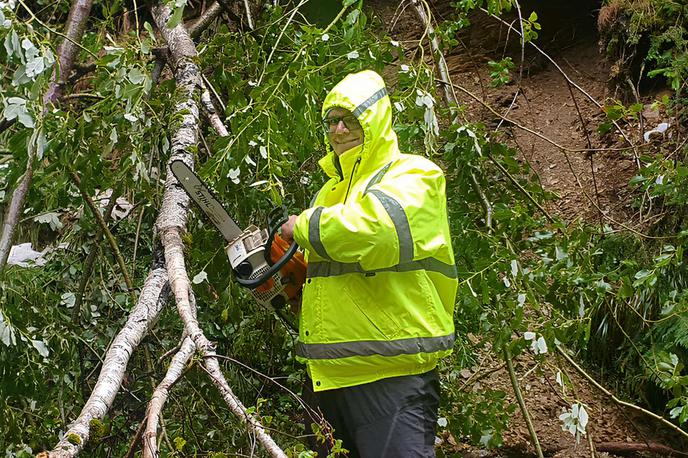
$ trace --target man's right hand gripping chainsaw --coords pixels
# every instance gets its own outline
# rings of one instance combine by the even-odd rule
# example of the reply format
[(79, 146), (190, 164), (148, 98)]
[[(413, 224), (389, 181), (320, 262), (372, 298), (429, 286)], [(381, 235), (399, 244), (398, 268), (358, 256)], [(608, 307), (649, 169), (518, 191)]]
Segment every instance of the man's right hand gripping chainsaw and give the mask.
[(208, 217), (228, 242), (226, 252), (238, 283), (249, 290), (259, 304), (280, 311), (289, 301), (299, 299), (306, 275), (306, 263), (295, 241), (290, 245), (277, 234), (277, 230), (286, 220), (287, 216), (281, 207), (273, 210), (268, 217), (268, 229), (261, 229), (253, 225), (242, 231), (209, 189), (183, 161), (175, 160), (170, 165), (170, 169), (186, 192)]

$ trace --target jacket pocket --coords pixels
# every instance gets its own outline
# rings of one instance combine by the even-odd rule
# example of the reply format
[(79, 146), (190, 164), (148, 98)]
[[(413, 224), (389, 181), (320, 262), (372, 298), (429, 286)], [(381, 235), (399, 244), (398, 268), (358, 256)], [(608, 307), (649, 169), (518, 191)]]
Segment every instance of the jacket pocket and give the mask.
[(380, 340), (378, 339), (392, 340), (398, 337), (401, 327), (396, 316), (402, 312), (404, 306), (388, 299), (394, 295), (389, 290), (390, 285), (379, 281), (376, 277), (353, 276), (345, 284), (343, 289), (346, 296), (350, 301), (354, 309), (352, 313), (361, 314), (370, 325), (369, 331), (361, 329), (358, 333), (363, 339)]

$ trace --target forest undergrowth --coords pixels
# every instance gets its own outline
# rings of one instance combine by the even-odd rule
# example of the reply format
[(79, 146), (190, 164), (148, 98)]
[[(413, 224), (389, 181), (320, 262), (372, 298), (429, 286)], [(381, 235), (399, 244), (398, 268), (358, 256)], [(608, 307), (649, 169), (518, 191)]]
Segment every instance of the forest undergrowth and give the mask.
[[(599, 117), (580, 120), (580, 128), (603, 142), (582, 147), (553, 143), (562, 153), (590, 158), (612, 149), (637, 164), (629, 184), (632, 213), (625, 222), (597, 207), (594, 189), (586, 197), (597, 211), (591, 220), (571, 220), (551, 210), (557, 196), (545, 188), (508, 134), (518, 128), (551, 143), (546, 130), (521, 124), (479, 95), (472, 94), (499, 120), (497, 126), (474, 120), (458, 100), (471, 91), (452, 80), (443, 57), (462, 49), (462, 38), (480, 13), (506, 28), (517, 57), (501, 56), (486, 63), (490, 86), (518, 85), (523, 77), (525, 49), (539, 54), (539, 35), (547, 31), (536, 10), (511, 0), (459, 0), (437, 21), (434, 6), (421, 1), (402, 2), (397, 13), (416, 16), (423, 32), (411, 41), (390, 36), (366, 3), (348, 0), (325, 9), (304, 1), (256, 5), (251, 2), (200, 3), (178, 0), (153, 8), (133, 2), (34, 2), (0, 1), (0, 84), (3, 109), (0, 121), (0, 196), (4, 206), (0, 254), (0, 449), (10, 458), (64, 450), (89, 456), (133, 456), (141, 448), (167, 456), (309, 456), (301, 422), (313, 422), (323, 441), (331, 434), (316, 413), (304, 409), (298, 397), (305, 372), (293, 357), (295, 337), (270, 311), (260, 309), (232, 278), (220, 235), (196, 212), (174, 216), (190, 206), (173, 196), (166, 165), (172, 156), (195, 162), (196, 170), (217, 192), (239, 224), (261, 223), (275, 204), (295, 211), (305, 208), (324, 178), (316, 163), (325, 149), (320, 128), (320, 106), (329, 88), (347, 73), (371, 67), (386, 76), (395, 110), (395, 127), (403, 151), (425, 154), (442, 164), (447, 176), (451, 228), (460, 280), (455, 317), (458, 338), (454, 353), (441, 367), (444, 396), (438, 428), (441, 454), (452, 455), (457, 441), (488, 449), (500, 447), (513, 414), (532, 426), (513, 365), (521, 357), (534, 360), (533, 372), (553, 367), (566, 407), (552, 416), (575, 440), (593, 446), (605, 438), (587, 435), (591, 414), (570, 379), (576, 366), (622, 404), (674, 433), (660, 453), (688, 450), (688, 299), (684, 249), (687, 239), (686, 94), (688, 87), (688, 5), (685, 1), (611, 0), (599, 12), (600, 39), (613, 65), (612, 81), (617, 97), (597, 101)], [(489, 375), (488, 371), (465, 374), (466, 368), (479, 367), (486, 354), (507, 370), (517, 399), (510, 403), (503, 388), (474, 390), (469, 382)], [(118, 334), (134, 310), (141, 310), (139, 339), (122, 353)], [(75, 429), (75, 419), (107, 382), (112, 396), (95, 415)], [(175, 369), (159, 418), (150, 414), (156, 386)], [(527, 432), (534, 456), (553, 452), (540, 444), (533, 426)], [(591, 98), (568, 74), (572, 98)], [(653, 83), (668, 88), (654, 100), (642, 92)], [(572, 362), (553, 363), (553, 353)], [(281, 450), (268, 451), (271, 437)]]

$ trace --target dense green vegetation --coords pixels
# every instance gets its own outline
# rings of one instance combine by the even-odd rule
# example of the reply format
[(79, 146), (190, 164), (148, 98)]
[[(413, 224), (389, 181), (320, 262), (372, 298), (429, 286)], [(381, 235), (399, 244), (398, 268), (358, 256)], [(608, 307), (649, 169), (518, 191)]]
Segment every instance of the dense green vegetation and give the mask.
[[(390, 87), (402, 150), (427, 155), (442, 163), (447, 173), (452, 229), (461, 281), (456, 310), (457, 348), (442, 370), (446, 395), (441, 414), (453, 434), (484, 446), (498, 446), (512, 406), (505, 406), (502, 391), (463, 392), (457, 374), (484, 352), (515, 356), (526, 350), (541, 360), (561, 344), (602, 368), (606, 382), (684, 428), (688, 419), (688, 299), (684, 244), (688, 243), (685, 144), (662, 143), (641, 152), (642, 168), (633, 181), (638, 209), (658, 217), (636, 231), (609, 224), (568, 224), (542, 210), (552, 196), (545, 192), (514, 149), (479, 124), (449, 122), (462, 108), (443, 105), (432, 68), (404, 54), (402, 45), (373, 31), (380, 30), (361, 2), (347, 1), (329, 17), (307, 19), (296, 12), (297, 5), (266, 6), (252, 32), (218, 20), (197, 42), (199, 66), (226, 106), (222, 117), (231, 135), (221, 138), (207, 125), (196, 153), (198, 173), (218, 191), (240, 224), (261, 223), (273, 205), (284, 204), (294, 211), (304, 208), (324, 178), (315, 163), (325, 149), (319, 125), (320, 106), (328, 89), (348, 72), (370, 67), (384, 74)], [(138, 289), (158, 253), (153, 227), (160, 201), (171, 130), (179, 122), (173, 115), (175, 82), (168, 70), (154, 81), (157, 49), (165, 45), (155, 36), (149, 11), (120, 2), (96, 2), (77, 62), (94, 65), (66, 90), (67, 97), (56, 107), (42, 108), (69, 2), (19, 2), (0, 2), (0, 84), (4, 127), (0, 136), (0, 195), (6, 201), (32, 155), (35, 172), (16, 239), (44, 251), (45, 264), (35, 267), (10, 266), (0, 273), (0, 451), (19, 457), (51, 449), (90, 394), (109, 344), (134, 304), (108, 244), (95, 237), (99, 228), (70, 173), (75, 172), (86, 192), (106, 205), (105, 189), (122, 198), (110, 226)], [(305, 448), (299, 403), (287, 390), (299, 393), (303, 369), (292, 357), (293, 338), (271, 313), (257, 309), (249, 295), (232, 280), (221, 237), (199, 214), (188, 223), (186, 262), (196, 296), (200, 322), (208, 338), (217, 342), (226, 376), (241, 399), (270, 427), (277, 442), (296, 456)], [(229, 450), (249, 453), (252, 443), (197, 363), (175, 388), (164, 412), (167, 441), (161, 445), (172, 456), (227, 456)], [(158, 358), (178, 344), (183, 326), (171, 302), (152, 332), (133, 355), (123, 387), (104, 421), (95, 423), (85, 456), (124, 456), (143, 416), (154, 384), (162, 378), (169, 360)], [(685, 3), (655, 0), (643, 19), (632, 1), (618, 3), (637, 26), (623, 31), (650, 42), (644, 74), (665, 78), (673, 94), (660, 103), (670, 114), (682, 113), (687, 81)], [(468, 13), (485, 2), (464, 0), (456, 4), (455, 16), (437, 30), (446, 51), (456, 45), (450, 35), (470, 25)], [(627, 110), (606, 110), (613, 121), (631, 122), (636, 114), (622, 102), (609, 103)], [(507, 83), (513, 62), (491, 64), (496, 84)], [(497, 14), (510, 10), (511, 1), (501, 0), (484, 5)], [(529, 39), (537, 39), (537, 15), (527, 17)], [(609, 52), (617, 52), (625, 36), (616, 35)], [(491, 225), (487, 224), (485, 201), (492, 207)], [(97, 261), (88, 270), (86, 260), (95, 251)], [(478, 344), (466, 338), (469, 333), (482, 336)], [(174, 5), (182, 15), (184, 0)]]

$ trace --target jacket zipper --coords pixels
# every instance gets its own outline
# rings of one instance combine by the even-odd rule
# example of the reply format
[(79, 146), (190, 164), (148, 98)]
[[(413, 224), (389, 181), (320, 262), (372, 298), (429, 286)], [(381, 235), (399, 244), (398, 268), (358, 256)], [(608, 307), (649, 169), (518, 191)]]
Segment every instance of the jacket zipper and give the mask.
[(359, 157), (352, 168), (352, 170), (345, 197), (344, 201), (344, 205), (346, 203), (351, 187), (353, 179), (356, 169), (359, 164), (361, 160), (361, 157)]

